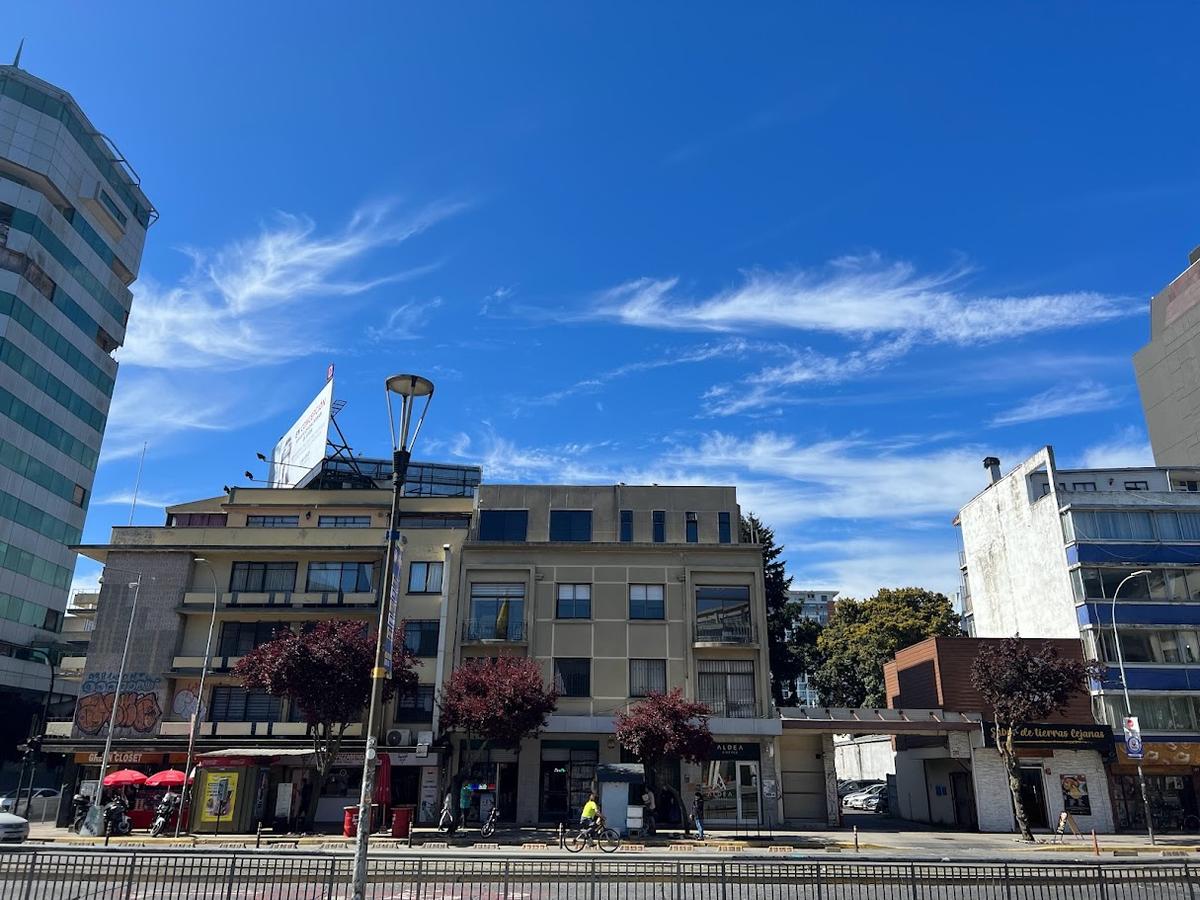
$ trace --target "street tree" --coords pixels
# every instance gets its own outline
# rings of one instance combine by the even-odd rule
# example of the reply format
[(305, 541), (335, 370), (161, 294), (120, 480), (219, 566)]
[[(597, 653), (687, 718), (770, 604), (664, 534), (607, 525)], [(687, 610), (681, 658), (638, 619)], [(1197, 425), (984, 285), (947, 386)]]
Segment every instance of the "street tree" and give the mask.
[(559, 693), (554, 686), (543, 684), (542, 671), (537, 661), (528, 657), (499, 657), (492, 659), (467, 660), (453, 671), (441, 690), (438, 699), (440, 728), (460, 732), (465, 739), (459, 759), (457, 784), (490, 748), (517, 748), (523, 739), (536, 737), (556, 707)]
[(1033, 842), (1027, 813), (1021, 797), (1019, 759), (1014, 747), (1014, 727), (1020, 723), (1037, 722), (1062, 711), (1073, 696), (1086, 691), (1086, 678), (1099, 676), (1102, 670), (1098, 665), (1061, 657), (1053, 644), (1045, 642), (1035, 651), (1034, 642), (1012, 636), (994, 644), (982, 644), (972, 666), (971, 683), (986, 703), (993, 721), (995, 743), (1005, 765), (1009, 789), (1019, 831), (1024, 840)]
[(803, 671), (803, 664), (789, 640), (792, 629), (800, 618), (798, 604), (789, 603), (788, 591), (793, 579), (786, 575), (785, 565), (781, 557), (784, 547), (777, 545), (773, 531), (752, 513), (742, 517), (740, 523), (740, 538), (743, 543), (757, 543), (761, 545), (764, 579), (764, 595), (767, 625), (767, 641), (771, 674), (771, 689), (776, 705), (784, 705), (784, 685), (792, 684)]
[[(316, 780), (303, 813), (305, 830), (311, 830), (322, 791), (349, 726), (364, 721), (371, 690), (371, 673), (375, 660), (376, 638), (359, 621), (327, 620), (299, 633), (283, 626), (271, 640), (246, 653), (232, 671), (243, 687), (286, 699), (303, 714), (313, 745)], [(414, 666), (421, 664), (405, 645), (403, 624), (394, 634), (393, 675), (384, 688), (385, 704), (394, 691), (412, 689), (418, 681)]]
[(690, 832), (685, 804), (669, 775), (668, 768), (672, 762), (702, 762), (712, 758), (716, 746), (707, 722), (712, 711), (705, 703), (687, 700), (679, 687), (665, 693), (651, 693), (615, 718), (615, 732), (618, 743), (646, 767), (653, 785), (666, 789), (675, 799), (682, 814), (685, 834)]
[(947, 596), (921, 588), (908, 587), (895, 589), (882, 588), (873, 596), (863, 601), (839, 600), (817, 642), (820, 664), (812, 676), (812, 683), (825, 703), (834, 706), (859, 707), (881, 707), (886, 705), (882, 667), (899, 650), (932, 636), (956, 636), (961, 634), (958, 618)]
[(819, 647), (819, 639), (825, 628), (819, 622), (797, 615), (789, 629), (788, 647), (796, 665), (796, 674), (789, 683), (793, 685), (800, 675), (807, 675), (810, 680), (820, 667), (822, 659)]

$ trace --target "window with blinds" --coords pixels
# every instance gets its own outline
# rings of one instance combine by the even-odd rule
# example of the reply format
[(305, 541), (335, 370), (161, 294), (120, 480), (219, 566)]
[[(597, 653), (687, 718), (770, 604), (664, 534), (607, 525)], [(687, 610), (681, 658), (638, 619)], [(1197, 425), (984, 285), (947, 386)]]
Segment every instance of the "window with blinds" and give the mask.
[(297, 564), (293, 562), (234, 562), (229, 586), (231, 592), (269, 593), (274, 592), (291, 592), (295, 590)]
[(698, 682), (698, 699), (712, 708), (712, 715), (719, 717), (752, 718), (756, 713), (756, 704), (753, 660), (698, 660), (697, 664)]
[(218, 651), (218, 656), (231, 657), (242, 656), (273, 638), (277, 628), (285, 627), (281, 622), (224, 622), (221, 627)]
[(634, 658), (629, 660), (630, 697), (644, 697), (652, 693), (666, 693), (666, 659), (638, 659)]
[(590, 668), (591, 660), (586, 658), (554, 658), (554, 684), (560, 695), (564, 697), (590, 697)]
[(213, 722), (274, 722), (280, 720), (281, 699), (259, 691), (248, 691), (238, 686), (224, 685), (212, 688), (209, 720)]

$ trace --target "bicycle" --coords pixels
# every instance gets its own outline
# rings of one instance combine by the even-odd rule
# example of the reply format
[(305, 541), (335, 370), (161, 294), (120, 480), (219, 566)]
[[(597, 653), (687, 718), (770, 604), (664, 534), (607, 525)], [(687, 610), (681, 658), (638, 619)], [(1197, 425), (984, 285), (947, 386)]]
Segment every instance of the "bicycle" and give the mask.
[(616, 829), (606, 826), (604, 818), (600, 815), (594, 824), (582, 827), (577, 833), (567, 837), (565, 845), (569, 852), (576, 853), (582, 851), (587, 846), (598, 846), (603, 852), (610, 853), (614, 852), (621, 846), (621, 839), (620, 834)]

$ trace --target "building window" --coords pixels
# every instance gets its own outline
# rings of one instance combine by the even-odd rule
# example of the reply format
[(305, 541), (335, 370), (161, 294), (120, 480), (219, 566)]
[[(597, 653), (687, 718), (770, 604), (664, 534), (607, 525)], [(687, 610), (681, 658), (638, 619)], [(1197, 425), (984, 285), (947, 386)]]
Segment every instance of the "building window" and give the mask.
[(554, 686), (562, 697), (587, 697), (591, 696), (590, 685), (590, 659), (584, 658), (554, 658)]
[(1072, 484), (1072, 490), (1080, 492), (1092, 492), (1096, 491), (1096, 484), (1093, 482), (1077, 482)]
[(308, 564), (307, 586), (306, 591), (312, 593), (364, 593), (372, 591), (372, 562), (313, 562)]
[(660, 510), (652, 511), (652, 541), (656, 543), (661, 543), (665, 542), (665, 511)]
[(472, 584), (471, 586), (470, 613), (465, 626), (464, 639), (475, 641), (518, 641), (524, 639), (524, 608), (525, 584)]
[(592, 512), (588, 510), (550, 510), (549, 538), (551, 541), (586, 542), (591, 540), (592, 530)]
[(629, 659), (630, 697), (644, 697), (652, 693), (666, 693), (666, 659)]
[(630, 584), (629, 589), (629, 619), (639, 619), (660, 620), (665, 619), (664, 586), (651, 584)]
[(1148, 491), (1148, 481), (1127, 481), (1123, 483), (1126, 491)]
[(557, 584), (556, 619), (589, 619), (591, 615), (590, 584)]
[(109, 194), (105, 190), (99, 189), (99, 199), (104, 208), (114, 219), (123, 230), (127, 226), (127, 217)]
[(693, 512), (685, 512), (685, 540), (689, 543), (694, 543), (698, 542), (698, 520), (697, 513)]
[(417, 685), (410, 689), (398, 691), (396, 695), (394, 718), (395, 723), (425, 723), (432, 722), (434, 702), (434, 685)]
[(697, 664), (698, 682), (697, 699), (710, 707), (713, 717), (754, 718), (756, 705), (754, 678), (754, 664), (752, 660), (699, 660)]
[(416, 656), (426, 658), (436, 657), (437, 653), (439, 634), (439, 621), (435, 620), (408, 620), (404, 623), (405, 631), (405, 644), (408, 650)]
[[(1140, 511), (1073, 510), (1070, 514), (1070, 522), (1076, 540), (1155, 541), (1154, 515), (1150, 512)], [(1171, 527), (1169, 521), (1166, 526)]]
[(622, 542), (633, 542), (633, 510), (620, 510), (620, 523), (619, 540)]
[(77, 506), (82, 508), (86, 505), (87, 491), (82, 485), (75, 484), (73, 489), (72, 502)]
[(753, 633), (749, 586), (701, 586), (696, 588), (696, 640), (707, 642), (738, 643), (753, 643)]
[(402, 515), (399, 519), (399, 526), (400, 530), (411, 529), (466, 529), (469, 524), (469, 516), (442, 516)]
[(408, 590), (409, 594), (434, 594), (441, 593), (444, 563), (440, 561), (432, 562), (415, 562), (410, 563)]
[(719, 543), (728, 544), (732, 542), (731, 527), (731, 517), (729, 512), (718, 512), (718, 537)]
[(273, 639), (277, 629), (285, 627), (284, 623), (276, 622), (222, 622), (217, 656), (236, 657), (243, 656), (259, 646)]
[(364, 528), (371, 527), (371, 517), (367, 515), (334, 515), (330, 516), (319, 516), (318, 527), (325, 528)]
[(293, 562), (234, 562), (232, 569), (229, 591), (234, 592), (262, 593), (291, 592), (295, 590), (297, 564)]
[(528, 510), (480, 510), (479, 541), (498, 541), (523, 542), (527, 539)]
[(252, 515), (247, 517), (246, 526), (254, 528), (275, 528), (298, 527), (299, 516), (261, 515)]
[(168, 527), (225, 527), (227, 520), (227, 515), (223, 513), (184, 513), (180, 514), (173, 514), (168, 517)]
[(213, 687), (210, 697), (210, 707), (209, 722), (275, 722), (280, 720), (281, 699), (261, 691), (249, 691), (237, 686), (224, 685)]

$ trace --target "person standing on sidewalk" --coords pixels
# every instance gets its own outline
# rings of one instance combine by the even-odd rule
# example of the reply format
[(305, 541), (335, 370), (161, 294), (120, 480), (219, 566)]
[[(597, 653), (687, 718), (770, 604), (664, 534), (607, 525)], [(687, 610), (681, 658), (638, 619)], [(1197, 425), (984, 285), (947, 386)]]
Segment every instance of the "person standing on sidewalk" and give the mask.
[(646, 834), (651, 835), (655, 833), (656, 815), (656, 804), (653, 792), (648, 785), (644, 785), (642, 794), (643, 814), (643, 828)]
[(460, 825), (465, 829), (467, 821), (467, 816), (471, 806), (472, 794), (472, 789), (469, 782), (464, 781), (461, 787), (459, 795), (460, 819), (461, 817)]
[(697, 789), (693, 798), (691, 810), (691, 814), (696, 828), (698, 840), (704, 840), (704, 828), (703, 824), (704, 810), (704, 798), (700, 790)]

